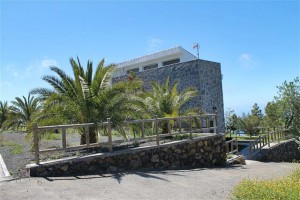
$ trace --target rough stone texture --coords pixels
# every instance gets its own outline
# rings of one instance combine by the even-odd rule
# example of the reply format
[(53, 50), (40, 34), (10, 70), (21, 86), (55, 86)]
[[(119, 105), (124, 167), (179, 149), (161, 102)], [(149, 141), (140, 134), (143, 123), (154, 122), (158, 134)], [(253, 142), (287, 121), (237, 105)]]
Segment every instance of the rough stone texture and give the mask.
[[(212, 167), (216, 165), (222, 165), (226, 163), (226, 157), (224, 141), (224, 134), (219, 134), (217, 135), (209, 136), (201, 138), (197, 138), (192, 140), (186, 140), (163, 144), (159, 146), (140, 147), (132, 149), (128, 149), (111, 153), (104, 153), (81, 157), (61, 159), (61, 160), (42, 163), (39, 165), (31, 164), (26, 166), (31, 176), (57, 176), (79, 174), (102, 173), (117, 172), (127, 170), (133, 170), (142, 168), (151, 169), (165, 169), (185, 167)], [(215, 151), (218, 149), (219, 152)]]
[[(218, 123), (219, 131), (224, 133), (225, 129), (224, 112), (223, 98), (222, 81), (221, 67), (220, 63), (213, 62), (204, 60), (195, 60), (186, 62), (182, 63), (179, 63), (167, 66), (144, 71), (136, 73), (144, 82), (144, 89), (149, 90), (151, 89), (150, 81), (155, 81), (160, 83), (164, 83), (167, 77), (170, 76), (170, 84), (176, 83), (174, 81), (179, 81), (178, 87), (179, 91), (182, 91), (189, 87), (193, 87), (197, 89), (199, 95), (195, 97), (185, 105), (185, 108), (195, 107), (202, 108), (205, 112), (209, 113), (213, 113), (213, 106), (216, 106), (218, 113)], [(113, 83), (122, 80), (126, 80), (128, 76), (121, 76), (113, 79)]]
[(262, 157), (261, 160), (265, 161), (276, 162), (292, 162), (296, 160), (300, 160), (300, 150), (297, 148), (299, 147), (295, 140), (296, 139), (291, 139), (284, 142), (282, 142), (266, 150), (266, 151)]
[(241, 155), (237, 155), (239, 156), (236, 156), (228, 160), (227, 159), (227, 164), (230, 165), (235, 165), (237, 164), (246, 165), (246, 160), (245, 156)]

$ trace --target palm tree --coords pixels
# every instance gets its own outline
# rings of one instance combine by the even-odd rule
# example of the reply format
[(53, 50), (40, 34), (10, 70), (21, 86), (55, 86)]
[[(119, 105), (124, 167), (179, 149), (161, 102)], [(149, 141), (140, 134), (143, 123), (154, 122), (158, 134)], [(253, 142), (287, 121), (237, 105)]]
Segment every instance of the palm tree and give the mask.
[[(124, 120), (135, 114), (139, 108), (138, 104), (142, 101), (134, 95), (134, 91), (138, 90), (141, 86), (141, 82), (137, 80), (136, 81), (120, 82), (113, 85), (111, 83), (111, 79), (115, 66), (111, 65), (105, 66), (103, 58), (96, 67), (95, 73), (93, 73), (93, 63), (88, 60), (86, 70), (84, 70), (78, 58), (77, 57), (77, 62), (71, 57), (70, 62), (72, 67), (74, 78), (67, 75), (64, 71), (57, 67), (50, 67), (50, 70), (56, 73), (58, 77), (46, 75), (42, 78), (52, 86), (52, 90), (42, 88), (34, 89), (31, 93), (38, 94), (44, 101), (44, 108), (45, 112), (42, 118), (47, 120), (59, 118), (61, 120), (66, 123), (96, 123), (102, 121), (106, 121), (109, 117), (114, 125), (127, 139), (127, 136), (121, 125)], [(90, 143), (96, 142), (96, 129), (90, 129)], [(85, 137), (83, 130), (82, 129), (81, 136), (81, 144), (86, 144)]]
[[(179, 93), (177, 88), (178, 86), (178, 82), (176, 82), (171, 86), (169, 86), (169, 76), (164, 84), (160, 84), (154, 81), (151, 83), (152, 91), (146, 93), (145, 99), (145, 103), (148, 109), (148, 113), (153, 117), (156, 115), (158, 117), (176, 117), (180, 115), (179, 113), (185, 103), (189, 101), (193, 97), (198, 94), (194, 88), (190, 87), (183, 91), (184, 92)], [(165, 122), (162, 126), (162, 133), (167, 133), (167, 125)], [(185, 114), (188, 112), (195, 112), (191, 109), (187, 111), (181, 113)]]
[(10, 128), (14, 128), (18, 129), (20, 126), (25, 127), (28, 129), (30, 127), (34, 117), (40, 110), (40, 107), (39, 100), (33, 96), (29, 94), (27, 98), (24, 95), (22, 99), (18, 97), (15, 98), (15, 101), (11, 101), (12, 106), (9, 107), (9, 111), (7, 117), (2, 126), (8, 129)]
[(7, 101), (0, 101), (0, 129), (2, 129), (2, 126), (4, 122), (7, 118), (9, 110), (8, 104)]

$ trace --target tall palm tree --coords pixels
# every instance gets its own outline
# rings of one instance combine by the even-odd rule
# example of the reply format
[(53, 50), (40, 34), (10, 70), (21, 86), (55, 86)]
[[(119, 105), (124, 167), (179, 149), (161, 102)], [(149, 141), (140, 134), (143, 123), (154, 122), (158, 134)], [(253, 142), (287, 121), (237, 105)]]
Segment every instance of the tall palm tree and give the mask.
[(9, 110), (8, 103), (7, 101), (0, 101), (0, 129), (1, 129), (4, 122), (7, 118)]
[[(196, 89), (190, 87), (180, 93), (177, 88), (178, 86), (178, 82), (175, 82), (171, 87), (169, 84), (169, 76), (164, 84), (160, 84), (154, 81), (151, 83), (152, 91), (146, 93), (145, 99), (145, 103), (148, 109), (148, 113), (153, 117), (157, 114), (157, 117), (176, 117), (180, 115), (180, 111), (185, 103), (189, 101), (193, 97), (197, 95)], [(167, 123), (162, 124), (162, 132), (167, 133)], [(182, 112), (183, 115), (187, 112)], [(190, 112), (193, 110), (189, 110)]]
[(35, 98), (35, 97), (28, 94), (27, 99), (24, 95), (22, 99), (18, 97), (15, 98), (15, 101), (11, 101), (12, 106), (9, 107), (9, 112), (7, 118), (3, 124), (3, 127), (7, 128), (14, 128), (18, 129), (21, 126), (25, 127), (28, 129), (30, 127), (34, 117), (40, 110), (40, 106), (38, 98)]
[[(35, 94), (40, 94), (40, 96), (44, 101), (44, 113), (43, 118), (47, 120), (56, 118), (60, 118), (64, 123), (96, 123), (102, 121), (106, 121), (109, 117), (114, 125), (126, 138), (127, 136), (121, 125), (123, 120), (135, 114), (138, 109), (139, 102), (143, 102), (139, 98), (135, 96), (133, 91), (138, 90), (141, 86), (141, 82), (137, 80), (138, 81), (119, 82), (113, 85), (111, 83), (112, 74), (115, 68), (114, 65), (105, 66), (103, 58), (96, 67), (95, 73), (93, 73), (93, 64), (89, 60), (87, 63), (86, 70), (84, 70), (80, 62), (79, 58), (77, 58), (77, 62), (71, 57), (70, 62), (73, 72), (73, 78), (67, 75), (64, 71), (57, 67), (50, 67), (51, 71), (55, 72), (59, 77), (46, 75), (42, 78), (51, 85), (52, 89), (39, 88), (32, 91)], [(90, 143), (96, 142), (96, 129), (90, 129)], [(81, 144), (86, 144), (85, 137), (83, 130), (82, 129), (81, 136)]]

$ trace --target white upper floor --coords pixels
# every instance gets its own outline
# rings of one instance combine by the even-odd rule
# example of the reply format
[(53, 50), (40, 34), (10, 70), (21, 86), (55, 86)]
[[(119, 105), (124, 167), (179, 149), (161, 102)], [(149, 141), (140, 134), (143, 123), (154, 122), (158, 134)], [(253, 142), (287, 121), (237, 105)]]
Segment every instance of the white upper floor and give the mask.
[(197, 57), (186, 50), (180, 46), (179, 46), (172, 48), (161, 51), (143, 56), (119, 63), (116, 65), (117, 67), (113, 75), (113, 77), (117, 77), (122, 76), (128, 74), (132, 71), (135, 72), (139, 72), (155, 68), (163, 67), (169, 65), (177, 63), (186, 62), (188, 61), (197, 59)]

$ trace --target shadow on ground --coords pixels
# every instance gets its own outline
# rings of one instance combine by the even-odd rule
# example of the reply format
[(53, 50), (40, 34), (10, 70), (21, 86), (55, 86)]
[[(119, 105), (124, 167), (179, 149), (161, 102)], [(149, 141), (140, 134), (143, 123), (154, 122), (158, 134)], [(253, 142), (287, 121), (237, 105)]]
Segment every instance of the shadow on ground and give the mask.
[(242, 165), (233, 165), (231, 166), (222, 167), (206, 168), (178, 168), (170, 169), (158, 170), (160, 169), (152, 170), (142, 169), (134, 171), (129, 171), (119, 172), (107, 174), (99, 173), (80, 174), (65, 176), (67, 175), (61, 176), (52, 176), (42, 177), (46, 180), (51, 182), (58, 181), (63, 181), (67, 180), (74, 181), (74, 180), (95, 179), (112, 178), (121, 183), (123, 177), (127, 176), (128, 175), (136, 175), (144, 178), (153, 179), (169, 182), (169, 180), (158, 176), (159, 175), (185, 176), (181, 174), (178, 173), (183, 172), (187, 172), (185, 171), (193, 172), (207, 170), (231, 170), (235, 168), (245, 169)]

